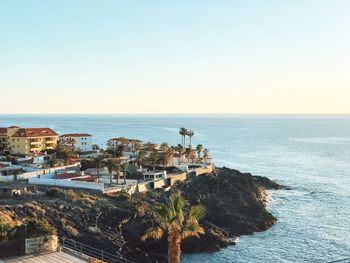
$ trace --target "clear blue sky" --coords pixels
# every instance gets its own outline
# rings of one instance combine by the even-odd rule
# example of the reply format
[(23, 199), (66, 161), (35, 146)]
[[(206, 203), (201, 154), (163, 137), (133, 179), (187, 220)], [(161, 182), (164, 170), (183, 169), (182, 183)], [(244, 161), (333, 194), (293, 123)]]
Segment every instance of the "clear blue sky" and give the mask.
[(346, 0), (255, 0), (210, 0), (156, 1), (110, 0), (80, 1), (76, 0), (38, 1), (1, 0), (0, 5), (0, 113), (350, 113), (350, 1)]

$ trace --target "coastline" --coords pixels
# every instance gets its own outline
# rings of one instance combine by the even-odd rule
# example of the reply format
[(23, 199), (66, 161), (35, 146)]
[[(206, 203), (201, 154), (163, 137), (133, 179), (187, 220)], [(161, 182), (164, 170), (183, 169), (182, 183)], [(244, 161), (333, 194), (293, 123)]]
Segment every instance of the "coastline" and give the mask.
[[(146, 256), (150, 262), (164, 262), (163, 252), (167, 249), (164, 240), (143, 242), (139, 238), (147, 227), (154, 225), (154, 221), (149, 212), (150, 206), (157, 202), (163, 202), (173, 192), (178, 190), (182, 191), (184, 196), (192, 204), (202, 203), (208, 212), (201, 223), (205, 229), (205, 234), (199, 238), (189, 238), (183, 242), (182, 249), (184, 253), (214, 252), (233, 244), (233, 239), (243, 235), (247, 235), (266, 230), (274, 224), (277, 220), (266, 208), (267, 201), (265, 189), (283, 189), (284, 187), (264, 177), (260, 177), (223, 167), (217, 169), (211, 174), (199, 176), (187, 181), (179, 182), (168, 192), (158, 189), (145, 193), (131, 196), (122, 193), (97, 197), (96, 201), (89, 202), (77, 200), (70, 200), (64, 193), (60, 193), (56, 196), (39, 196), (27, 200), (25, 204), (5, 204), (2, 200), (0, 208), (1, 215), (18, 220), (27, 216), (44, 217), (57, 228), (60, 236), (65, 236), (87, 244), (93, 245), (105, 250), (112, 251), (119, 247), (118, 251), (124, 256), (136, 262), (142, 262)], [(85, 200), (93, 198), (86, 195)], [(72, 232), (72, 228), (76, 229), (77, 233)], [(95, 220), (100, 213), (99, 219)]]

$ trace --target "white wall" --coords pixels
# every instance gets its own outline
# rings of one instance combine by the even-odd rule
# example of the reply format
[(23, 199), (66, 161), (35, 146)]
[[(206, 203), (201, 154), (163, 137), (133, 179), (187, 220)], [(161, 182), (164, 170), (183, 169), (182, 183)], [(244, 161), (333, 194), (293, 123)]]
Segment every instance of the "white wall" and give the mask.
[(92, 149), (92, 136), (87, 136), (85, 137), (75, 137), (75, 143), (76, 141), (75, 147), (78, 151), (78, 149), (81, 151), (91, 151)]
[(56, 186), (74, 188), (81, 188), (95, 190), (103, 191), (104, 189), (104, 183), (85, 182), (81, 181), (66, 180), (41, 178), (29, 178), (29, 180), (28, 180), (30, 184), (43, 185)]

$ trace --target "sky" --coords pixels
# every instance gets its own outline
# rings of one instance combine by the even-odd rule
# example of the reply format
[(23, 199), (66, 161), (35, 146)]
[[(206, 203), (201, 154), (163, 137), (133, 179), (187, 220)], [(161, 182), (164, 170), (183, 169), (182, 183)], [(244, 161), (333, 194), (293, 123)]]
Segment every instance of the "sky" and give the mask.
[(350, 113), (350, 0), (295, 0), (291, 1), (275, 0), (146, 0), (51, 0), (0, 0), (0, 114), (61, 113), (87, 113), (112, 114), (139, 113), (143, 114), (160, 113), (220, 113), (249, 114)]

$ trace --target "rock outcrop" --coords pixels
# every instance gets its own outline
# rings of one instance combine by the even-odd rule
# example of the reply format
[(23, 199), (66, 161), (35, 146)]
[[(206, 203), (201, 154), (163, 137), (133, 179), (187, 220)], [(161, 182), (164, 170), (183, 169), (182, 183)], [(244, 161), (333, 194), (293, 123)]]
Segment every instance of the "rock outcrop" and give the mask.
[(139, 238), (148, 227), (155, 223), (150, 212), (150, 207), (158, 202), (165, 202), (172, 192), (180, 190), (192, 205), (201, 204), (206, 207), (206, 216), (200, 222), (205, 229), (205, 234), (199, 238), (189, 238), (182, 243), (182, 252), (213, 252), (232, 244), (232, 238), (238, 236), (265, 230), (276, 222), (276, 218), (266, 210), (265, 201), (265, 189), (282, 189), (283, 187), (267, 178), (244, 174), (236, 170), (221, 168), (210, 174), (195, 177), (190, 180), (178, 183), (168, 192), (160, 190), (130, 196), (126, 194), (106, 195), (77, 194), (72, 191), (52, 191), (47, 195), (34, 196), (26, 200), (11, 201), (11, 205), (4, 200), (0, 200), (0, 214), (15, 221), (20, 221), (27, 217), (44, 217), (57, 228), (58, 234), (104, 250), (122, 255), (136, 262), (165, 262), (164, 252), (167, 248), (165, 239), (157, 241), (149, 240), (143, 243)]

